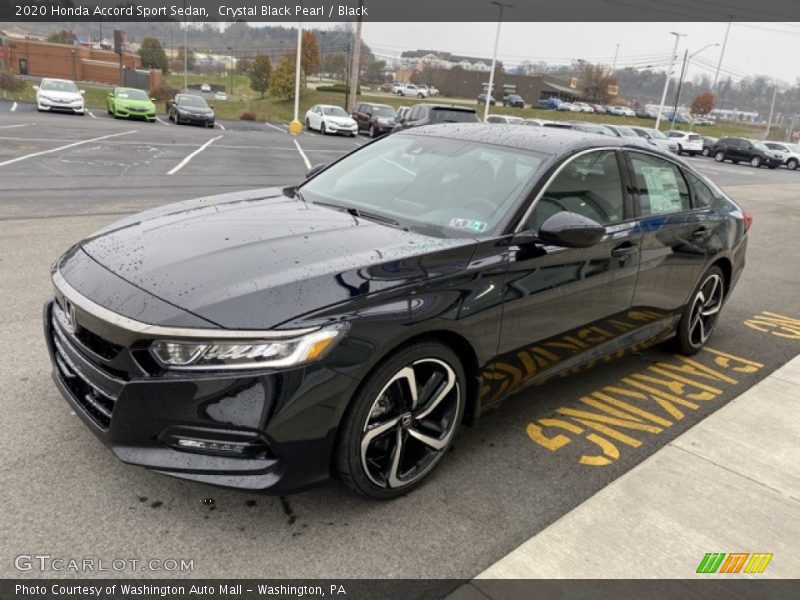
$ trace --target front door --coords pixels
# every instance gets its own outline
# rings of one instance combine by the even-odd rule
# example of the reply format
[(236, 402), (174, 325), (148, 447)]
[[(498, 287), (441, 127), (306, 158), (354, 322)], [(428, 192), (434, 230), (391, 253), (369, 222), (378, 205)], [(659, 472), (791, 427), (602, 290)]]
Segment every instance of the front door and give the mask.
[(497, 375), (507, 378), (495, 393), (498, 397), (514, 391), (537, 378), (574, 366), (599, 356), (621, 342), (620, 336), (636, 328), (625, 324), (631, 304), (638, 272), (640, 232), (630, 217), (631, 201), (624, 185), (620, 167), (621, 152), (609, 149), (583, 153), (570, 160), (548, 186), (521, 228), (536, 232), (549, 217), (561, 211), (576, 212), (606, 226), (606, 233), (599, 243), (589, 248), (568, 248), (539, 244), (511, 248), (505, 285), (504, 309), (499, 354), (495, 365)]

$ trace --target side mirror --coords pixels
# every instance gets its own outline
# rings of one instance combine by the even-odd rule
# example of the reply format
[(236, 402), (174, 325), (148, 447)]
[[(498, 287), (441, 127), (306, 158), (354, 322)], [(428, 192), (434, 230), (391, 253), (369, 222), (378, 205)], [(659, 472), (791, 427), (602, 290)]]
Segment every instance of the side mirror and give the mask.
[(152, 102), (156, 102), (156, 99), (154, 97), (150, 97), (150, 99)]
[(209, 105), (209, 108), (213, 110), (214, 109), (214, 105)]
[(85, 96), (86, 93), (85, 90), (79, 90), (80, 95)]
[(108, 97), (114, 97), (114, 93), (113, 92), (109, 92), (108, 95)]
[(319, 173), (323, 170), (329, 166), (326, 164), (319, 164), (314, 166), (306, 172), (305, 179), (310, 179)]
[(39, 85), (34, 85), (33, 88), (33, 90), (38, 91), (40, 89)]
[(598, 243), (605, 234), (605, 227), (590, 218), (571, 212), (559, 212), (547, 219), (540, 228), (538, 234), (539, 240), (544, 243), (563, 247), (576, 248), (590, 247)]

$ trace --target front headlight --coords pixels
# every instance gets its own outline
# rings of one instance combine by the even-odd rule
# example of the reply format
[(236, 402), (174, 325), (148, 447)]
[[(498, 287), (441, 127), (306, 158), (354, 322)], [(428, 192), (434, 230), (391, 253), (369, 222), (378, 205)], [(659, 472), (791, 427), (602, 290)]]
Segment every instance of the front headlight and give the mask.
[(159, 363), (165, 367), (177, 370), (223, 370), (234, 369), (290, 367), (319, 360), (330, 350), (338, 339), (343, 336), (345, 329), (342, 327), (321, 329), (295, 338), (285, 339), (241, 341), (216, 341), (212, 340), (199, 342), (157, 340), (150, 345), (150, 352)]

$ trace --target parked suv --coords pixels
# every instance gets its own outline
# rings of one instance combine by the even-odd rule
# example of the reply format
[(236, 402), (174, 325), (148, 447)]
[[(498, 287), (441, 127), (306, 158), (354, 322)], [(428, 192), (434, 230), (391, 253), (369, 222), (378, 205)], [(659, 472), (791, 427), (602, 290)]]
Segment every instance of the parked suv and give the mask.
[(360, 103), (356, 105), (355, 110), (351, 117), (356, 121), (358, 128), (358, 132), (367, 131), (371, 138), (391, 132), (396, 126), (397, 111), (393, 107), (384, 104)]
[(667, 136), (677, 142), (678, 146), (677, 154), (687, 153), (692, 157), (703, 152), (703, 139), (699, 134), (683, 131), (671, 130), (666, 132)]
[(711, 152), (717, 162), (721, 162), (729, 160), (736, 164), (740, 162), (747, 162), (752, 166), (757, 168), (763, 165), (773, 169), (782, 164), (782, 160), (779, 155), (768, 148), (762, 143), (749, 140), (744, 138), (729, 137), (719, 139), (712, 148)]
[(796, 170), (800, 161), (800, 145), (796, 144), (772, 142), (765, 142), (764, 145), (772, 151), (780, 156), (783, 161), (783, 163), (789, 170)]
[(518, 108), (525, 108), (525, 103), (522, 97), (517, 94), (509, 94), (504, 97), (502, 102), (503, 106), (515, 107)]
[(430, 104), (417, 104), (410, 108), (401, 118), (398, 124), (398, 129), (402, 129), (424, 125), (443, 123), (448, 123), (481, 122), (476, 112), (473, 108), (452, 105)]
[[(477, 98), (477, 103), (480, 104), (485, 104), (487, 101), (487, 94), (485, 93), (481, 93)], [(489, 104), (493, 106), (496, 104), (496, 100), (493, 96), (489, 96)]]

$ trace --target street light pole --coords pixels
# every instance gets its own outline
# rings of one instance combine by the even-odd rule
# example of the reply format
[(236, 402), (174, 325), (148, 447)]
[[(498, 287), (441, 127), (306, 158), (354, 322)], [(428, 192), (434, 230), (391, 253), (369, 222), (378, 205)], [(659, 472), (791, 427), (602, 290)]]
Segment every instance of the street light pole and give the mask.
[(294, 97), (294, 116), (293, 121), (289, 124), (289, 129), (291, 133), (296, 135), (302, 132), (302, 126), (299, 120), (299, 105), (300, 93), (301, 73), (302, 51), (302, 22), (298, 23), (297, 37), (296, 60), (295, 88)]
[(234, 85), (234, 74), (233, 67), (234, 69), (233, 52), (233, 48), (228, 46), (229, 56), (230, 82), (230, 86), (231, 100), (233, 99)]
[(611, 70), (612, 74), (614, 73), (617, 61), (619, 49), (620, 47), (620, 43), (617, 43), (614, 57)]
[(674, 127), (677, 114), (677, 109), (684, 80), (687, 68), (691, 61), (695, 56), (708, 48), (718, 46), (720, 44), (709, 44), (690, 55), (688, 53), (688, 49), (685, 51), (684, 58), (676, 94), (671, 121), (671, 127)]
[(716, 88), (721, 67), (727, 43), (731, 25), (732, 17), (729, 20), (723, 42), (717, 67), (715, 73), (714, 81), (712, 87), (712, 91), (715, 95), (717, 93)]
[(659, 105), (655, 127), (657, 131), (659, 128), (663, 110), (663, 106), (666, 99), (670, 77), (675, 61), (680, 37), (684, 36), (686, 35), (675, 32), (669, 32), (675, 36), (675, 44), (672, 52), (670, 64), (666, 74), (664, 87)]
[[(187, 40), (188, 22), (185, 17), (184, 26), (184, 41), (183, 45), (184, 61), (184, 92), (188, 91), (188, 55)], [(186, 15), (186, 0), (184, 0), (183, 5), (184, 15)]]
[(511, 4), (505, 4), (496, 0), (492, 0), (491, 3), (499, 7), (499, 12), (493, 56), (491, 66), (488, 88), (485, 100), (484, 121), (485, 121), (489, 113), (490, 101), (492, 97), (494, 88), (494, 78), (496, 63), (503, 13), (504, 8), (510, 8), (514, 6)]
[(767, 126), (765, 134), (765, 139), (768, 139), (772, 122), (778, 87), (775, 83), (773, 94)]

